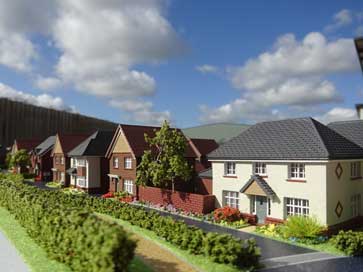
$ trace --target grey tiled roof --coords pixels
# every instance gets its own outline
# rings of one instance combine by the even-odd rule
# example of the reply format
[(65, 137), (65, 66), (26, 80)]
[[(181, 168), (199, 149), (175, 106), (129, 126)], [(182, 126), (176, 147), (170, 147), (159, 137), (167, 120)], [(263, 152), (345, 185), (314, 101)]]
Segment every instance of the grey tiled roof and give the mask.
[(328, 124), (328, 127), (334, 130), (342, 135), (351, 141), (357, 144), (362, 147), (363, 147), (363, 120), (355, 120), (351, 121), (347, 121), (333, 122)]
[(363, 148), (352, 142), (328, 127), (311, 118), (297, 118), (259, 123), (249, 128), (236, 137), (222, 145), (208, 155), (208, 159), (229, 159), (258, 160), (285, 160), (289, 159), (308, 160), (363, 158)]
[(55, 145), (56, 136), (50, 136), (42, 142), (37, 146), (35, 148), (36, 154), (40, 156), (44, 154), (46, 152)]
[(97, 131), (94, 133), (82, 142), (67, 154), (71, 157), (74, 156), (99, 156), (101, 157), (105, 156), (107, 150), (112, 140), (114, 133), (113, 131)]
[(252, 175), (250, 179), (247, 182), (241, 189), (240, 192), (243, 193), (244, 193), (247, 188), (255, 181), (257, 182), (257, 183), (267, 196), (272, 196), (276, 195), (274, 191), (273, 190), (263, 178), (258, 175)]
[(208, 169), (202, 171), (198, 173), (198, 176), (201, 177), (212, 178), (212, 168), (208, 168)]

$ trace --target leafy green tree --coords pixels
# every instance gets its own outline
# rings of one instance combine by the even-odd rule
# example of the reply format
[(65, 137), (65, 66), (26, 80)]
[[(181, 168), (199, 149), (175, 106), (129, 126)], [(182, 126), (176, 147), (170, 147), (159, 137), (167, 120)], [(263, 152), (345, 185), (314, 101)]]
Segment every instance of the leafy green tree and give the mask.
[(155, 131), (155, 137), (152, 138), (145, 134), (145, 140), (149, 145), (149, 150), (145, 150), (140, 164), (137, 169), (137, 184), (145, 186), (150, 181), (154, 186), (163, 187), (167, 186), (171, 182), (173, 192), (176, 178), (180, 178), (185, 181), (191, 178), (192, 169), (185, 158), (185, 154), (187, 146), (187, 142), (186, 139), (181, 132), (175, 129), (171, 129), (168, 122), (164, 121), (163, 125), (159, 131)]
[(18, 150), (15, 154), (11, 156), (10, 165), (12, 167), (17, 167), (24, 168), (29, 165), (30, 165), (30, 157), (28, 153), (25, 149)]
[(8, 152), (6, 155), (5, 161), (5, 165), (7, 169), (10, 169), (12, 167), (11, 163), (12, 159), (12, 155), (11, 152)]

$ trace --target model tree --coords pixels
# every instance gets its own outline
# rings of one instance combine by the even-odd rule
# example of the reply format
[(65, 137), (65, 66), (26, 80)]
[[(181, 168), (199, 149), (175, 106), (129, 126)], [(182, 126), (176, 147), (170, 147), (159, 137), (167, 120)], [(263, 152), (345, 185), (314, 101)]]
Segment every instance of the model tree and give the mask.
[(168, 122), (164, 121), (163, 125), (159, 131), (155, 131), (155, 137), (152, 138), (145, 134), (145, 140), (149, 145), (149, 150), (144, 151), (141, 162), (138, 167), (137, 172), (137, 184), (145, 186), (149, 181), (155, 186), (164, 187), (171, 183), (173, 192), (176, 178), (179, 178), (185, 181), (190, 180), (192, 169), (185, 158), (185, 154), (187, 146), (187, 141), (181, 132), (175, 129), (171, 129)]
[(21, 149), (11, 156), (10, 165), (10, 167), (20, 167), (20, 169), (22, 169), (29, 165), (30, 165), (30, 157), (27, 151), (23, 149)]

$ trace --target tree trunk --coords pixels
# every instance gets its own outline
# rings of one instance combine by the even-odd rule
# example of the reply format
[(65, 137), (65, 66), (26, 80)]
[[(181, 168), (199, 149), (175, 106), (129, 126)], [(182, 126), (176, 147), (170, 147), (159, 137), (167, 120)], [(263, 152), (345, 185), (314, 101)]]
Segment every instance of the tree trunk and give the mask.
[(176, 191), (175, 190), (174, 179), (172, 179), (172, 192)]

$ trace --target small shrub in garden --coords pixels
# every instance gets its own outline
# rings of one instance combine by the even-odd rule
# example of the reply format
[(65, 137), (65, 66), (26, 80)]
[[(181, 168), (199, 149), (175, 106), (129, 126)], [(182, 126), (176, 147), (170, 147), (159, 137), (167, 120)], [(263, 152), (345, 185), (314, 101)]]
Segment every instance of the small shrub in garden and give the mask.
[(282, 233), (283, 237), (288, 238), (295, 237), (293, 238), (304, 239), (316, 239), (325, 229), (318, 221), (315, 217), (296, 216), (292, 216), (288, 218), (288, 219), (281, 228)]
[(113, 198), (114, 197), (114, 193), (113, 192), (109, 192), (107, 193), (102, 195), (101, 197), (104, 198)]
[(341, 231), (329, 241), (338, 249), (344, 252), (345, 254), (353, 256), (363, 256), (363, 232), (357, 232), (351, 230), (347, 231)]
[(279, 237), (281, 234), (281, 225), (269, 224), (266, 225), (257, 227), (256, 230), (256, 232), (261, 233), (268, 236), (275, 237)]
[(223, 221), (232, 222), (236, 221), (241, 219), (241, 214), (239, 210), (235, 208), (232, 208), (228, 206), (224, 206), (226, 207), (219, 208), (214, 211), (214, 220), (217, 222)]

